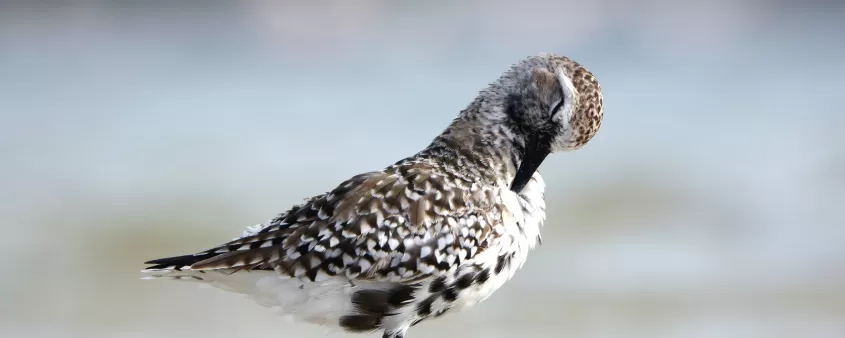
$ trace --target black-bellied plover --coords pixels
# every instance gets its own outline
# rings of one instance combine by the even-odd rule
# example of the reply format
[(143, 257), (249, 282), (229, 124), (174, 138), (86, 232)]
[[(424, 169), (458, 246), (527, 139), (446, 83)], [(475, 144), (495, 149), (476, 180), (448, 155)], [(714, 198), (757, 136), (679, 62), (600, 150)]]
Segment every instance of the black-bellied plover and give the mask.
[(261, 305), (272, 307), (299, 320), (352, 332), (383, 331), (383, 338), (403, 338), (409, 328), (420, 321), (478, 304), (498, 289), (524, 264), (528, 253), (540, 242), (540, 230), (545, 218), (544, 183), (537, 169), (549, 153), (581, 148), (599, 129), (603, 115), (601, 87), (590, 71), (568, 58), (551, 54), (541, 54), (518, 62), (487, 88), (425, 149), (381, 170), (356, 175), (326, 193), (314, 196), (263, 224), (248, 228), (239, 238), (200, 253), (148, 261), (147, 278), (171, 278), (201, 282), (246, 295)]

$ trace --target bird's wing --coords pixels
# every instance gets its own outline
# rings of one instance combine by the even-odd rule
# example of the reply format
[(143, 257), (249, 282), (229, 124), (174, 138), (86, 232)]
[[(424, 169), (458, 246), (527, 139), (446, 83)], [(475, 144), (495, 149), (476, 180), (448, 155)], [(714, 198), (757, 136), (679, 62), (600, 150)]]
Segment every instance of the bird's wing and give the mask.
[(168, 258), (147, 262), (158, 266), (188, 266), (193, 270), (236, 269), (273, 269), (283, 275), (315, 281), (338, 275), (353, 279), (411, 283), (431, 275), (439, 274), (472, 259), (488, 247), (489, 243), (504, 232), (504, 210), (494, 187), (464, 180), (431, 170), (429, 165), (414, 163), (391, 172), (372, 172), (354, 176), (328, 193), (314, 197), (274, 219), (261, 229), (212, 249), (192, 255)]

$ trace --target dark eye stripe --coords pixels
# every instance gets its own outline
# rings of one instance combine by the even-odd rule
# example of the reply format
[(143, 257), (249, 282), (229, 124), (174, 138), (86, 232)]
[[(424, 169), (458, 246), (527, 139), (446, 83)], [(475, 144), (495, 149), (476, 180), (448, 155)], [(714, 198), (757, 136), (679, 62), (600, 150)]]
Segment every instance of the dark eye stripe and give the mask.
[(551, 116), (554, 117), (559, 111), (561, 107), (564, 103), (564, 98), (561, 98), (555, 106), (553, 107)]

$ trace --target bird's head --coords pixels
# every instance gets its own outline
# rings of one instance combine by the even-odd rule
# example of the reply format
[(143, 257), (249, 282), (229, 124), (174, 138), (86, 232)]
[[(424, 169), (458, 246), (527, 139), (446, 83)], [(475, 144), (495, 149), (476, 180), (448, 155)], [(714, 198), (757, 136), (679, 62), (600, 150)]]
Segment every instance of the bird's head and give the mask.
[(505, 93), (504, 108), (508, 123), (516, 135), (540, 137), (547, 144), (550, 152), (574, 150), (583, 146), (594, 136), (600, 127), (603, 115), (601, 89), (599, 83), (590, 71), (569, 58), (552, 54), (541, 54), (526, 59), (516, 64), (492, 86), (501, 86)]
[[(525, 186), (546, 156), (551, 153), (578, 149), (591, 140), (600, 127), (603, 115), (601, 90), (598, 82), (590, 71), (569, 58), (552, 54), (544, 53), (536, 56), (529, 57), (515, 64), (497, 80), (481, 91), (475, 99), (431, 145), (435, 148), (443, 146), (468, 150), (473, 153), (482, 152), (494, 153), (496, 157), (513, 160), (505, 171), (507, 175), (515, 175), (511, 184), (511, 190), (519, 191)], [(515, 173), (509, 168), (516, 168)]]
[(601, 90), (598, 82), (589, 70), (569, 58), (552, 54), (541, 54), (526, 59), (514, 65), (497, 81), (491, 85), (489, 94), (500, 97), (502, 118), (512, 134), (518, 152), (521, 152), (521, 161), (512, 188), (518, 191), (531, 176), (546, 156), (550, 153), (578, 149), (591, 140), (600, 127), (603, 115)]

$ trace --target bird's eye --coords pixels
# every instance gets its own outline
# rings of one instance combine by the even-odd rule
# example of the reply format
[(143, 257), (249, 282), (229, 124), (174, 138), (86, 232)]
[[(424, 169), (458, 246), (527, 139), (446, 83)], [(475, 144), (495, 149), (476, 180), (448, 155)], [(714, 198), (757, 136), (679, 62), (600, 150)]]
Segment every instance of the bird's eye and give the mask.
[(560, 110), (560, 109), (564, 103), (564, 98), (561, 98), (553, 107), (551, 111), (551, 116), (554, 117)]

